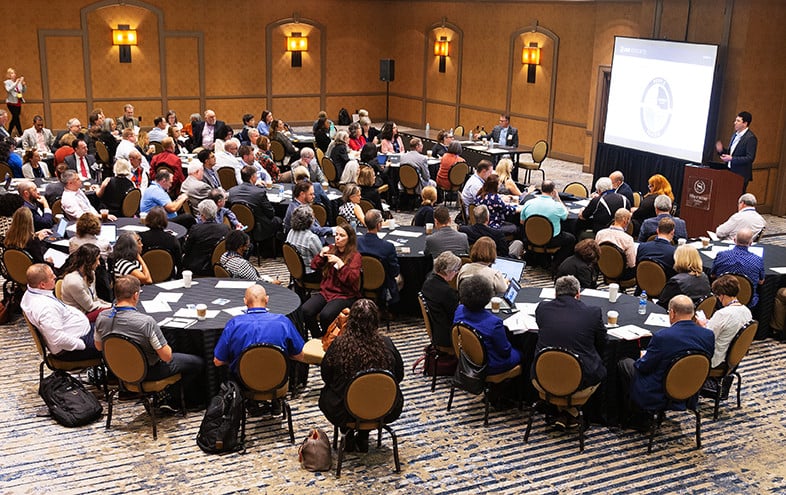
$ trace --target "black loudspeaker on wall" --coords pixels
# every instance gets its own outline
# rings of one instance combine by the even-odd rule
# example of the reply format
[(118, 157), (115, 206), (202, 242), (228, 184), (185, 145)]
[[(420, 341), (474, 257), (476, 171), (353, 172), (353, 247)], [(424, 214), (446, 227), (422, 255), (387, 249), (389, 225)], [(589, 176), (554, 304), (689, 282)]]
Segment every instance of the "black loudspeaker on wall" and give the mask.
[(379, 75), (381, 81), (386, 81), (390, 82), (394, 81), (395, 77), (395, 60), (391, 59), (381, 59), (380, 62), (380, 77)]

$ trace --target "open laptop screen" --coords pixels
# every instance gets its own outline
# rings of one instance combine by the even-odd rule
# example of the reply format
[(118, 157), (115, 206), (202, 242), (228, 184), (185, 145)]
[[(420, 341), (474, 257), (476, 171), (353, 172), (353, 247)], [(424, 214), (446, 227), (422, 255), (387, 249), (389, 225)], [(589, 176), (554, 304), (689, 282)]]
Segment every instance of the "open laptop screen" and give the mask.
[(526, 262), (508, 258), (499, 258), (499, 256), (491, 267), (499, 271), (504, 275), (506, 279), (519, 281), (520, 280), (524, 269), (526, 265)]

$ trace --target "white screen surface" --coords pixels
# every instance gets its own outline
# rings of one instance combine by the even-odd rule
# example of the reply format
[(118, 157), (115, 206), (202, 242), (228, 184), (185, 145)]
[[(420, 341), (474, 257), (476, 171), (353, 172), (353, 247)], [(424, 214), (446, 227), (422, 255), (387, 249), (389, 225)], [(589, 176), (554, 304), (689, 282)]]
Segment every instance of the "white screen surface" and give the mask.
[(604, 141), (611, 144), (697, 162), (702, 161), (718, 46), (618, 37), (615, 41)]

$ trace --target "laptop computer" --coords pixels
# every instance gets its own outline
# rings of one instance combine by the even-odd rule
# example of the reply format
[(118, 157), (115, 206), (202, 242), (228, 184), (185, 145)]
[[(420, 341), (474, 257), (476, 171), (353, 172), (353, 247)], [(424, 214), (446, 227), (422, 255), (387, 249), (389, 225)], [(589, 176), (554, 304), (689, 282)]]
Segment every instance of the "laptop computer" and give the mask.
[(495, 262), (491, 267), (499, 271), (509, 280), (514, 280), (518, 283), (521, 278), (527, 262), (509, 258), (502, 258), (498, 257)]
[(48, 242), (52, 242), (63, 239), (65, 235), (68, 223), (65, 218), (61, 218), (57, 226), (51, 235), (47, 236), (44, 240)]
[[(518, 311), (516, 307), (516, 300), (521, 288), (517, 280), (510, 278), (508, 287), (505, 293), (503, 294), (500, 309), (501, 313), (514, 313)], [(485, 307), (485, 309), (491, 309), (491, 301)]]

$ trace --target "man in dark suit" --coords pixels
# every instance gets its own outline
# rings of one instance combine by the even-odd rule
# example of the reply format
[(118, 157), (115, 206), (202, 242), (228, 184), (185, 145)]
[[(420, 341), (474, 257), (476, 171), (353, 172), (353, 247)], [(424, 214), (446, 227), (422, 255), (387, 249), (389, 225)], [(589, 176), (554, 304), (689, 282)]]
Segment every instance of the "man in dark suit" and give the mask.
[(75, 151), (74, 154), (70, 155), (65, 158), (65, 162), (68, 168), (77, 172), (82, 180), (93, 180), (93, 166), (95, 165), (96, 161), (94, 157), (88, 154), (88, 147), (86, 143), (82, 138), (72, 143)]
[(255, 167), (246, 165), (241, 171), (241, 178), (243, 182), (233, 187), (229, 191), (229, 204), (241, 203), (245, 203), (252, 207), (256, 223), (253, 233), (250, 233), (256, 241), (262, 241), (274, 236), (281, 231), (282, 221), (280, 218), (275, 216), (275, 210), (267, 197), (265, 188), (261, 186), (257, 186), (257, 171)]
[(499, 125), (494, 127), (491, 133), (491, 139), (496, 145), (513, 148), (518, 147), (519, 142), (518, 131), (517, 129), (510, 126), (510, 116), (504, 114), (499, 117)]
[(31, 181), (26, 180), (20, 182), (17, 187), (17, 192), (24, 201), (24, 206), (28, 207), (32, 212), (34, 224), (34, 229), (36, 232), (43, 229), (50, 229), (53, 225), (53, 217), (52, 212), (46, 199), (40, 195), (36, 185)]
[(391, 242), (379, 238), (378, 233), (383, 221), (382, 213), (378, 210), (372, 209), (365, 213), (364, 220), (368, 230), (366, 234), (357, 238), (357, 249), (361, 254), (374, 256), (380, 260), (385, 270), (385, 287), (389, 292), (390, 296), (388, 300), (388, 304), (397, 302), (399, 299), (398, 278), (399, 280), (400, 269), (395, 247)]
[(523, 253), (523, 243), (519, 240), (515, 241), (509, 246), (504, 233), (498, 229), (493, 229), (488, 226), (489, 218), (488, 207), (484, 205), (474, 206), (473, 212), (476, 224), (470, 225), (463, 225), (459, 227), (459, 231), (466, 234), (470, 245), (474, 244), (480, 238), (486, 236), (490, 237), (495, 242), (496, 246), (497, 256), (502, 257), (507, 257), (511, 255), (511, 246), (515, 252), (512, 255), (518, 257)]
[[(664, 407), (667, 402), (664, 387), (664, 379), (668, 368), (675, 357), (687, 351), (699, 351), (711, 357), (714, 351), (715, 338), (713, 333), (692, 321), (694, 310), (693, 302), (688, 296), (679, 295), (672, 298), (669, 303), (669, 317), (671, 326), (654, 334), (646, 350), (636, 362), (630, 358), (623, 359), (618, 364), (623, 391), (629, 391), (631, 401), (643, 411), (652, 411)], [(696, 400), (695, 396), (689, 401), (694, 403), (680, 402), (671, 404), (673, 410), (685, 410), (687, 405), (695, 406)]]
[(717, 141), (716, 145), (716, 149), (719, 154), (722, 161), (725, 162), (730, 170), (744, 178), (743, 192), (745, 194), (748, 182), (752, 180), (752, 164), (755, 159), (758, 143), (757, 138), (753, 132), (749, 130), (749, 126), (752, 121), (752, 115), (746, 111), (742, 111), (736, 117), (734, 123), (734, 128), (735, 132), (732, 136), (728, 148), (724, 148), (721, 141)]
[(10, 133), (6, 127), (9, 119), (8, 115), (8, 111), (0, 109), (0, 139), (5, 139), (10, 138)]
[[(578, 355), (580, 359), (582, 370), (581, 394), (591, 394), (606, 376), (606, 370), (601, 357), (604, 352), (606, 341), (606, 333), (601, 308), (594, 306), (588, 306), (580, 300), (580, 285), (575, 276), (569, 275), (557, 278), (555, 285), (555, 300), (541, 302), (536, 309), (535, 316), (539, 330), (535, 353), (547, 347), (558, 347), (566, 349)], [(556, 424), (566, 428), (576, 425), (578, 412), (575, 408), (561, 408), (562, 417), (558, 418)], [(530, 374), (534, 380), (535, 374), (534, 364)]]
[(664, 217), (659, 221), (657, 231), (657, 239), (639, 244), (637, 251), (637, 264), (643, 260), (650, 260), (655, 261), (663, 267), (666, 274), (667, 279), (676, 274), (673, 268), (675, 247), (672, 243), (674, 238), (675, 224), (672, 218), (668, 217)]
[(633, 191), (629, 184), (624, 181), (624, 174), (620, 171), (613, 171), (609, 176), (609, 178), (612, 182), (612, 186), (616, 193), (620, 194), (626, 197), (631, 207), (634, 203), (634, 198)]
[(194, 147), (201, 147), (212, 150), (214, 149), (214, 142), (217, 136), (222, 136), (226, 135), (227, 129), (225, 122), (217, 119), (214, 111), (210, 110), (206, 110), (204, 117), (204, 121), (196, 122), (192, 125), (192, 142)]

